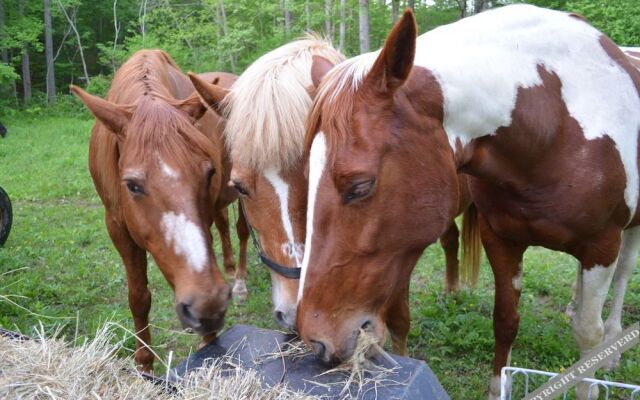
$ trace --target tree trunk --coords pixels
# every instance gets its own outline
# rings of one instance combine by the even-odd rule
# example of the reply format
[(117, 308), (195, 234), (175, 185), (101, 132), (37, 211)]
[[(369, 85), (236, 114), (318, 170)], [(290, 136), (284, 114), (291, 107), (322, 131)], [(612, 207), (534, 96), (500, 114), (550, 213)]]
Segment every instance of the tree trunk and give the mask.
[[(222, 22), (223, 32), (226, 37), (228, 34), (228, 29), (226, 17), (226, 12), (224, 6), (224, 2), (225, 1), (221, 0), (219, 2), (221, 20)], [(232, 73), (236, 74), (236, 61), (235, 56), (232, 51), (231, 53), (230, 51), (229, 55), (232, 72)]]
[(344, 54), (345, 50), (346, 38), (346, 0), (340, 0), (340, 13), (339, 36), (339, 51)]
[[(4, 1), (0, 0), (0, 39), (3, 39), (3, 33), (5, 22), (5, 16)], [(2, 45), (0, 53), (1, 61), (6, 64), (8, 64), (9, 60), (7, 47)]]
[(487, 7), (488, 6), (487, 1), (483, 0), (474, 0), (474, 14), (477, 14), (485, 10)]
[(456, 0), (458, 7), (460, 11), (460, 17), (461, 19), (466, 17), (467, 1), (468, 0)]
[(306, 20), (305, 27), (307, 32), (311, 31), (311, 15), (310, 4), (309, 0), (305, 0), (305, 22)]
[(58, 5), (61, 10), (69, 23), (76, 36), (79, 51), (82, 63), (85, 81), (87, 85), (91, 82), (89, 76), (82, 46), (81, 42), (81, 38), (77, 29), (75, 21), (70, 18), (66, 10), (60, 1), (61, 0), (57, 0)]
[(54, 67), (53, 53), (52, 30), (50, 0), (44, 0), (44, 22), (45, 44), (45, 57), (47, 66), (46, 73), (46, 81), (47, 99), (49, 103), (55, 102), (56, 98), (55, 72)]
[[(0, 43), (2, 40), (2, 33), (4, 28), (5, 22), (5, 14), (4, 1), (0, 0)], [(7, 47), (2, 46), (0, 50), (0, 61), (3, 63), (8, 65), (10, 60), (9, 53)], [(18, 103), (17, 96), (17, 91), (16, 84), (15, 80), (11, 83), (13, 96), (16, 100), (16, 104)]]
[(360, 50), (360, 54), (370, 52), (369, 22), (369, 12), (368, 8), (369, 4), (368, 0), (359, 0), (359, 28)]
[(396, 20), (397, 22), (399, 11), (399, 0), (393, 0), (391, 1), (392, 5), (392, 24), (395, 24)]
[(118, 23), (117, 14), (117, 0), (114, 0), (113, 3), (114, 30), (115, 34), (112, 52), (111, 62), (112, 64), (112, 69), (115, 73), (116, 69), (116, 63), (115, 58), (120, 27), (120, 24)]
[(291, 12), (289, 8), (289, 1), (287, 0), (283, 0), (283, 8), (284, 20), (286, 36), (288, 37), (290, 33), (291, 28), (292, 16)]
[(332, 40), (333, 39), (332, 18), (332, 0), (325, 0), (325, 34), (328, 38)]
[[(25, 41), (22, 46), (22, 69), (23, 91), (23, 99), (25, 106), (31, 101), (32, 95), (32, 87), (30, 69), (30, 63), (29, 56), (28, 45)], [(19, 4), (19, 11), (22, 16), (24, 16), (26, 0), (21, 0)]]
[(140, 31), (144, 44), (146, 28), (145, 27), (146, 20), (147, 6), (147, 0), (142, 0), (140, 5), (139, 12)]

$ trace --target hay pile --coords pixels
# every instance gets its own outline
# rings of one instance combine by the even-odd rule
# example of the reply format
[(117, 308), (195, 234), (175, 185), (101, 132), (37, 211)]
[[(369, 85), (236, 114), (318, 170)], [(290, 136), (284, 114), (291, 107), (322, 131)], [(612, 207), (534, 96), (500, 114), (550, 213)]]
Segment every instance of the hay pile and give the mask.
[(49, 338), (45, 337), (44, 330), (40, 329), (35, 340), (15, 340), (0, 336), (0, 399), (155, 399), (164, 400), (187, 399), (233, 399), (288, 400), (309, 399), (309, 397), (292, 391), (281, 385), (268, 390), (262, 389), (259, 378), (253, 371), (237, 369), (230, 375), (222, 376), (221, 362), (189, 374), (173, 394), (167, 392), (160, 386), (143, 379), (135, 372), (133, 358), (120, 358), (115, 355), (122, 347), (126, 338), (117, 339), (115, 325), (108, 324), (98, 332), (93, 340), (88, 340), (74, 346), (61, 338), (58, 331)]

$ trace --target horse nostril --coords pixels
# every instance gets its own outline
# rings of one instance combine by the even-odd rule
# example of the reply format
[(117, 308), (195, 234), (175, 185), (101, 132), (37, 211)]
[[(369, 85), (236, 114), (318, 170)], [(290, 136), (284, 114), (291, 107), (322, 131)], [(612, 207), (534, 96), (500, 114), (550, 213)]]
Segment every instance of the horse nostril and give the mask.
[(368, 329), (372, 328), (372, 322), (370, 320), (366, 320), (361, 326), (361, 329), (367, 331), (365, 330), (370, 330)]
[(274, 318), (277, 323), (281, 326), (285, 323), (284, 313), (281, 311), (278, 310), (274, 311)]
[(199, 319), (193, 314), (193, 311), (190, 305), (185, 303), (179, 303), (176, 308), (179, 316), (183, 323), (188, 326), (195, 329), (199, 328), (201, 324)]
[(311, 340), (311, 344), (314, 352), (319, 359), (325, 360), (326, 352), (326, 346), (322, 342), (314, 340)]

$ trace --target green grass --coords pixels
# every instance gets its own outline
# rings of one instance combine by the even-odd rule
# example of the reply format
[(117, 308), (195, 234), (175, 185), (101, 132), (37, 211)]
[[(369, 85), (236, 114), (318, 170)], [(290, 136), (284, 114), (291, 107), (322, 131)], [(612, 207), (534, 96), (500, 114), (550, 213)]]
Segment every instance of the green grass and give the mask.
[[(113, 320), (133, 330), (127, 303), (126, 281), (121, 261), (110, 241), (103, 223), (103, 210), (90, 179), (87, 166), (88, 140), (92, 121), (68, 118), (53, 118), (20, 120), (15, 116), (2, 122), (9, 128), (8, 138), (0, 141), (0, 183), (11, 196), (14, 207), (14, 227), (7, 243), (0, 251), (0, 293), (21, 307), (0, 299), (0, 326), (30, 335), (40, 320), (47, 329), (64, 323), (67, 335), (91, 335), (105, 320)], [(410, 355), (427, 361), (453, 399), (483, 399), (490, 374), (493, 349), (492, 317), (493, 299), (493, 280), (487, 261), (483, 261), (480, 285), (474, 292), (463, 291), (454, 296), (443, 296), (444, 256), (439, 246), (433, 246), (426, 251), (413, 275), (411, 296), (412, 324), (409, 341)], [(513, 352), (513, 365), (552, 371), (567, 367), (577, 360), (578, 353), (564, 309), (570, 298), (572, 281), (575, 277), (575, 261), (569, 256), (535, 247), (526, 252), (520, 330)], [(163, 359), (173, 350), (173, 360), (182, 360), (197, 346), (198, 338), (182, 332), (173, 309), (173, 294), (153, 262), (150, 268), (150, 284), (153, 295), (151, 319), (154, 347)], [(268, 271), (252, 262), (248, 284), (251, 296), (244, 305), (230, 305), (227, 324), (247, 323), (268, 328), (276, 328), (271, 318), (270, 285)], [(613, 374), (599, 375), (614, 380), (640, 384), (640, 349), (636, 348), (623, 356), (621, 368)], [(625, 303), (624, 326), (640, 319), (640, 275), (636, 273), (630, 283)], [(257, 260), (252, 248), (251, 260)]]

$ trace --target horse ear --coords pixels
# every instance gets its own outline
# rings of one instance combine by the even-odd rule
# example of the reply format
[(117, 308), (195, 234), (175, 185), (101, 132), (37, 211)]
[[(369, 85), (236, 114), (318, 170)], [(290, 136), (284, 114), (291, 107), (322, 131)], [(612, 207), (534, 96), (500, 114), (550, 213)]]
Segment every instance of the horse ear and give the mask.
[(417, 28), (414, 15), (411, 9), (407, 8), (388, 36), (382, 49), (368, 76), (373, 78), (373, 83), (377, 84), (379, 89), (384, 92), (391, 93), (404, 84), (412, 68), (415, 55)]
[(212, 83), (207, 82), (191, 72), (189, 72), (188, 75), (196, 91), (204, 103), (212, 108), (216, 113), (221, 114), (222, 111), (220, 107), (221, 102), (229, 92), (229, 90), (216, 85), (217, 79)]
[(131, 118), (131, 113), (121, 106), (103, 99), (99, 97), (92, 95), (75, 85), (70, 85), (70, 89), (86, 106), (94, 116), (110, 130), (116, 134), (120, 138), (122, 138), (124, 134), (124, 130)]
[(311, 76), (313, 85), (317, 90), (323, 78), (334, 66), (332, 62), (325, 58), (317, 55), (313, 55), (312, 58)]
[(181, 109), (192, 117), (194, 121), (198, 120), (207, 112), (207, 108), (202, 102), (198, 93), (194, 92), (190, 97), (182, 101), (177, 107)]

